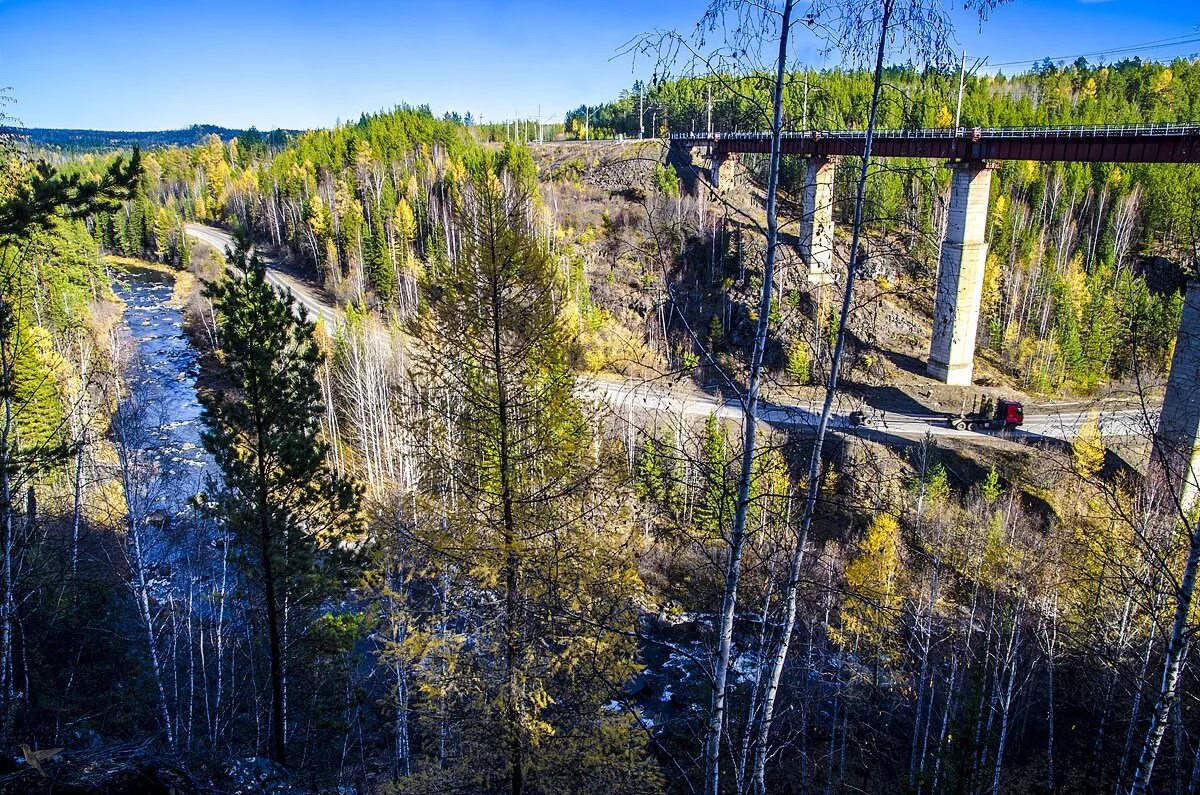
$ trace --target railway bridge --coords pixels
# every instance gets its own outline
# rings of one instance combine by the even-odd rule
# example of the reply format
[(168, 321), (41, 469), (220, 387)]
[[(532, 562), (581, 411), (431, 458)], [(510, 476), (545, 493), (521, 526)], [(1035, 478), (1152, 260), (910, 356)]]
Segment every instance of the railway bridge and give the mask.
[[(987, 250), (987, 216), (992, 172), (1000, 161), (1200, 164), (1200, 124), (1138, 124), (1134, 125), (1043, 128), (990, 128), (924, 129), (876, 131), (872, 141), (872, 158), (917, 158), (943, 160), (952, 173), (949, 207), (936, 284), (933, 326), (926, 372), (946, 384), (969, 385), (973, 382), (973, 363)], [(1189, 287), (1155, 446), (1155, 458), (1169, 464), (1190, 499), (1200, 490), (1200, 284)], [(807, 159), (800, 232), (800, 253), (811, 283), (827, 283), (833, 279), (833, 177), (838, 158), (863, 155), (865, 131), (785, 131), (781, 152)], [(716, 188), (742, 153), (770, 153), (770, 133), (672, 134), (671, 146), (704, 149), (711, 161), (710, 181)]]

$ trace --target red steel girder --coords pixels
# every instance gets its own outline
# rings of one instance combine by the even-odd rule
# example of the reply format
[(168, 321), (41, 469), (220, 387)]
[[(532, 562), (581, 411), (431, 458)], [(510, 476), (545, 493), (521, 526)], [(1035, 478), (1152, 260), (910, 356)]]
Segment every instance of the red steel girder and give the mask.
[[(979, 130), (921, 130), (880, 132), (873, 141), (872, 154), (878, 157), (906, 157), (946, 160), (1023, 160), (1042, 161), (1159, 163), (1200, 164), (1200, 125), (1136, 125), (1123, 127)], [(782, 142), (782, 151), (786, 154), (805, 156), (852, 156), (861, 154), (864, 141), (862, 132), (832, 132), (788, 133)], [(694, 145), (706, 145), (715, 157), (739, 153), (769, 153), (770, 137), (766, 134), (716, 134), (711, 139), (705, 136), (676, 136), (674, 140)]]

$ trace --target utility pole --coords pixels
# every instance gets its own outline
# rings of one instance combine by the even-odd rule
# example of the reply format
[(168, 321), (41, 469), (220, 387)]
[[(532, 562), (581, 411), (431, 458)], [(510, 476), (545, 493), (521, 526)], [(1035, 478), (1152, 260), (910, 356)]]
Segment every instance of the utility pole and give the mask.
[(965, 71), (966, 53), (964, 48), (960, 69), (960, 77), (959, 88), (955, 116), (954, 129), (957, 131), (960, 125), (961, 111), (962, 101), (965, 82)]
[(537, 107), (537, 117), (538, 135), (537, 140), (540, 145), (543, 141), (542, 116), (540, 102)]
[(639, 86), (639, 111), (638, 115), (639, 129), (639, 139), (644, 138), (644, 86)]
[(712, 119), (713, 107), (711, 89), (711, 85), (706, 85), (707, 103), (707, 135), (710, 140), (713, 132), (713, 124)]
[(590, 108), (585, 105), (585, 142), (590, 140)]
[(652, 110), (652, 118), (651, 133), (653, 137), (657, 137), (657, 109)]
[(806, 67), (804, 74), (802, 116), (802, 123), (801, 130), (808, 130), (808, 124), (807, 120), (808, 114), (808, 92), (809, 88), (808, 79), (808, 72)]

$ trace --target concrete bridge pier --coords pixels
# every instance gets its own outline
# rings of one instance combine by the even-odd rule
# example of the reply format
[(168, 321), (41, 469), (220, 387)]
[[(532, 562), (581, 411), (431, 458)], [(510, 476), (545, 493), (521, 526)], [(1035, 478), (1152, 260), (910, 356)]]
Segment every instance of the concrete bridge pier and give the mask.
[(958, 161), (947, 164), (953, 171), (950, 201), (945, 237), (942, 247), (936, 286), (931, 348), (927, 368), (928, 373), (942, 382), (953, 385), (970, 385), (973, 381), (973, 363), (987, 250), (986, 232), (990, 185), (994, 165), (979, 161)]
[(1157, 431), (1154, 437), (1149, 470), (1163, 476), (1185, 510), (1191, 508), (1200, 492), (1200, 282), (1192, 282), (1187, 289)]
[(714, 152), (710, 161), (710, 181), (713, 188), (719, 188), (722, 181), (732, 178), (739, 161), (738, 155), (734, 153), (723, 153), (719, 154)]
[(833, 185), (834, 175), (839, 158), (835, 156), (810, 156), (807, 161), (802, 214), (799, 236), (799, 250), (801, 258), (806, 265), (808, 282), (813, 285), (828, 284), (834, 280), (833, 259), (834, 226), (833, 219)]

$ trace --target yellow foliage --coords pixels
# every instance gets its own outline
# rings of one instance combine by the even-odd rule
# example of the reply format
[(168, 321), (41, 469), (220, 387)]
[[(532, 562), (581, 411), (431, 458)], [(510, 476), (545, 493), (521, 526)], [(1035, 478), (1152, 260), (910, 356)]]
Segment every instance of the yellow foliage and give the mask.
[(55, 377), (56, 385), (61, 393), (62, 385), (70, 375), (70, 366), (54, 345), (54, 339), (49, 329), (42, 326), (30, 326), (29, 333), (30, 348), (35, 349), (43, 367)]
[(1082, 253), (1077, 253), (1069, 262), (1068, 271), (1064, 276), (1064, 282), (1070, 307), (1077, 321), (1082, 323), (1084, 313), (1090, 300), (1090, 293), (1087, 282), (1087, 275), (1083, 266)]
[(992, 203), (991, 217), (994, 224), (998, 227), (1003, 225), (1008, 208), (1008, 199), (1006, 195), (1001, 194)]
[(317, 238), (324, 238), (331, 233), (328, 215), (328, 211), (325, 205), (318, 195), (314, 193), (309, 197), (307, 211), (309, 228)]
[(1106, 449), (1104, 441), (1099, 428), (1098, 417), (1093, 413), (1081, 427), (1075, 439), (1072, 443), (1072, 458), (1076, 471), (1081, 477), (1088, 478), (1093, 477), (1100, 472), (1104, 464)]
[(1094, 99), (1097, 93), (1097, 85), (1094, 78), (1089, 78), (1086, 83), (1081, 92), (1081, 95), (1086, 99)]
[(879, 514), (874, 518), (859, 543), (857, 556), (850, 562), (845, 571), (847, 598), (841, 613), (843, 642), (856, 637), (877, 645), (882, 645), (897, 619), (902, 595), (900, 586), (901, 572), (899, 522), (890, 514)]
[(408, 201), (401, 198), (396, 205), (393, 216), (393, 224), (395, 233), (405, 246), (411, 244), (415, 237), (416, 231), (415, 215)]
[(168, 305), (175, 308), (181, 309), (185, 308), (191, 297), (199, 292), (200, 284), (190, 271), (177, 271), (175, 275), (175, 282), (172, 295)]
[(1018, 166), (1021, 174), (1022, 181), (1028, 182), (1034, 179), (1037, 175), (1040, 166), (1035, 162), (1031, 161), (1021, 161)]
[(1154, 80), (1152, 84), (1152, 91), (1155, 93), (1162, 93), (1170, 86), (1173, 80), (1173, 71), (1169, 68), (1165, 68)]
[(999, 260), (993, 253), (989, 252), (985, 261), (984, 280), (980, 307), (983, 314), (987, 315), (994, 311), (999, 305), (1001, 297), (1001, 278), (1002, 266)]
[(953, 124), (954, 118), (945, 104), (939, 108), (936, 117), (935, 126), (941, 128), (948, 128)]
[(599, 231), (597, 227), (589, 224), (580, 234), (577, 242), (581, 245), (585, 246), (595, 241), (599, 235)]
[(601, 313), (599, 321), (589, 328), (589, 324), (585, 324), (575, 311), (578, 332), (577, 341), (581, 366), (589, 372), (612, 371), (620, 371), (623, 365), (631, 362), (646, 361), (647, 353), (639, 338), (606, 313)]

